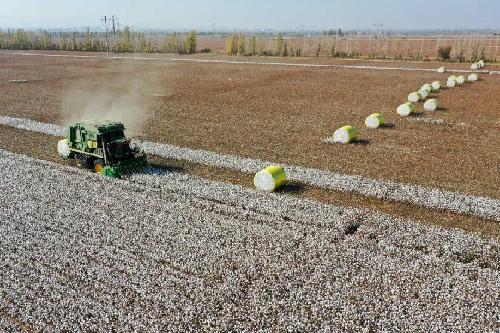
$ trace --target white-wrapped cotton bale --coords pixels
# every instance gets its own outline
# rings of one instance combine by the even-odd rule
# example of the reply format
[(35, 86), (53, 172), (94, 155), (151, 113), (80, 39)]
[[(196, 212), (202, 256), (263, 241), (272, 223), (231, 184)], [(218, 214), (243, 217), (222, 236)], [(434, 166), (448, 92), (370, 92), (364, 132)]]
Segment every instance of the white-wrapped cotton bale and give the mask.
[(441, 89), (441, 85), (440, 81), (435, 81), (431, 83), (433, 84), (432, 85), (433, 91), (439, 91), (440, 87)]
[(468, 81), (473, 82), (478, 81), (478, 75), (476, 74), (470, 74), (467, 78)]
[(473, 63), (471, 66), (471, 70), (478, 70), (480, 67), (481, 66), (477, 63)]
[(400, 116), (404, 116), (405, 117), (410, 115), (415, 110), (415, 106), (410, 102), (408, 102), (406, 103), (401, 105), (397, 108), (397, 112)]
[(455, 80), (456, 82), (457, 77), (454, 75), (450, 75), (452, 76), (449, 76), (448, 80)]
[(420, 90), (419, 93), (422, 99), (424, 99), (428, 97), (430, 93), (430, 90), (426, 89), (422, 89), (424, 90)]
[(372, 114), (365, 119), (365, 124), (367, 128), (370, 128), (375, 129), (383, 125), (384, 124), (384, 120), (383, 116), (379, 113), (376, 113)]
[(349, 125), (348, 125), (339, 129), (334, 132), (333, 141), (335, 143), (339, 143), (346, 144), (356, 140), (357, 138), (357, 132), (355, 128)]
[(437, 69), (437, 72), (440, 73), (445, 73), (446, 71), (445, 67), (441, 67)]
[(461, 85), (465, 83), (466, 81), (465, 77), (462, 75), (458, 76), (456, 79), (456, 83), (459, 85)]
[(422, 100), (422, 94), (421, 96), (420, 92), (413, 92), (408, 95), (408, 101), (412, 103), (417, 103), (421, 98)]
[(257, 189), (261, 191), (272, 192), (285, 184), (287, 180), (287, 176), (285, 170), (281, 166), (273, 165), (264, 169), (256, 174), (254, 178), (254, 185)]
[(456, 84), (457, 84), (455, 79), (448, 79), (447, 83), (447, 87), (450, 88), (452, 88), (456, 86)]
[(484, 67), (485, 65), (485, 64), (484, 60), (481, 60), (478, 62), (481, 67)]
[(424, 104), (424, 110), (429, 111), (435, 111), (437, 109), (438, 105), (438, 101), (435, 99), (428, 99)]
[(434, 90), (431, 84), (424, 84), (421, 88), (420, 90), (429, 90), (427, 91), (432, 92)]

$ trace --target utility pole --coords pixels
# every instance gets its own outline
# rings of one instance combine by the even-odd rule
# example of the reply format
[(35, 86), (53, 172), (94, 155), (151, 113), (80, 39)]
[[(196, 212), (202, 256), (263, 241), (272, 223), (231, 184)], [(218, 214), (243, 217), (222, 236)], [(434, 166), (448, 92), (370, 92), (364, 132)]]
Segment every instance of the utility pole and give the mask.
[(115, 54), (115, 59), (116, 57), (116, 27), (118, 23), (117, 20), (117, 18), (114, 14), (112, 17), (112, 22), (113, 40), (113, 51)]
[(108, 32), (108, 18), (105, 14), (102, 20), (104, 22), (105, 28), (105, 36), (106, 54), (106, 58), (109, 59), (109, 49)]
[(116, 15), (109, 16), (105, 15), (104, 15), (102, 19), (103, 24), (104, 22), (105, 28), (105, 36), (106, 54), (106, 58), (109, 59), (110, 52), (109, 41), (109, 30), (108, 23), (111, 22), (112, 33), (113, 37), (113, 50), (116, 50), (116, 29), (118, 25), (118, 19)]

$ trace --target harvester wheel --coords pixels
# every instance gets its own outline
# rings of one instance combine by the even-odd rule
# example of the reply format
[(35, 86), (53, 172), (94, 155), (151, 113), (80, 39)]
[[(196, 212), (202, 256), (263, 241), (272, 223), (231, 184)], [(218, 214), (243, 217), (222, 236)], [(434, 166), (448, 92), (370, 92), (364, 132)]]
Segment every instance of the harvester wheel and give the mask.
[(99, 174), (103, 174), (103, 172), (105, 165), (104, 161), (98, 159), (94, 161), (94, 168), (95, 172)]
[(91, 169), (93, 166), (93, 162), (92, 158), (91, 158), (87, 156), (83, 155), (77, 158), (79, 166), (87, 169)]

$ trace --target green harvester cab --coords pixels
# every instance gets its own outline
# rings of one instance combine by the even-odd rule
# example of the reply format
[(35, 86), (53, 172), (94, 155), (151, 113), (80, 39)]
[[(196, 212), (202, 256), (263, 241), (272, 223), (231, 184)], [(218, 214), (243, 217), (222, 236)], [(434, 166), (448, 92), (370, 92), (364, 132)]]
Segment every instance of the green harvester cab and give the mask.
[(141, 172), (147, 165), (146, 155), (137, 148), (132, 148), (130, 144), (130, 140), (126, 138), (124, 132), (125, 128), (123, 124), (119, 122), (107, 121), (102, 122), (94, 121), (87, 121), (74, 124), (68, 127), (67, 139), (59, 141), (57, 149), (60, 156), (64, 159), (76, 159), (80, 165), (86, 168), (93, 169), (98, 173), (114, 178), (119, 178), (124, 175), (137, 172)]

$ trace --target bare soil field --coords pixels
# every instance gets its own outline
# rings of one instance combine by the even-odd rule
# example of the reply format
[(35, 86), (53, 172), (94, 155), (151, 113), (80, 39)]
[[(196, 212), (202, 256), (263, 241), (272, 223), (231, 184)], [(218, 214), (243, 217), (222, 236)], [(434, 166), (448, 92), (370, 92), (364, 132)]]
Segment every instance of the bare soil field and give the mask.
[[(398, 117), (395, 108), (405, 101), (408, 94), (427, 82), (446, 79), (448, 75), (429, 72), (381, 71), (362, 69), (292, 67), (135, 60), (127, 59), (112, 61), (90, 58), (23, 57), (1, 53), (0, 84), (3, 92), (0, 98), (1, 114), (63, 124), (89, 114), (88, 104), (96, 109), (92, 116), (102, 116), (100, 109), (123, 100), (134, 107), (127, 113), (129, 127), (136, 128), (142, 138), (184, 146), (284, 163), (294, 164), (375, 178), (425, 185), (465, 193), (500, 198), (498, 185), (499, 167), (498, 147), (500, 122), (498, 112), (500, 77), (484, 74), (480, 82), (435, 93), (442, 107), (434, 113), (424, 112), (420, 104), (414, 118), (442, 119), (443, 124), (430, 124)], [(359, 128), (361, 141), (357, 144), (344, 146), (326, 144), (322, 141), (344, 124), (351, 124)], [(374, 112), (382, 112), (390, 126), (377, 130), (366, 130), (363, 125), (365, 117)], [(27, 79), (28, 83), (11, 83), (8, 79)]]

